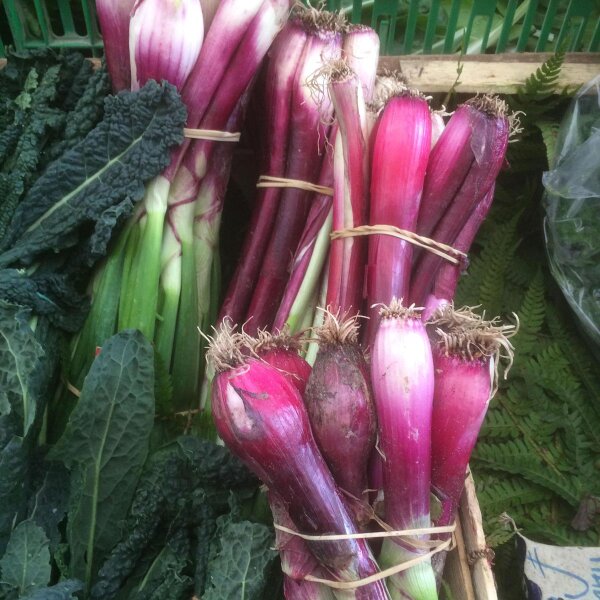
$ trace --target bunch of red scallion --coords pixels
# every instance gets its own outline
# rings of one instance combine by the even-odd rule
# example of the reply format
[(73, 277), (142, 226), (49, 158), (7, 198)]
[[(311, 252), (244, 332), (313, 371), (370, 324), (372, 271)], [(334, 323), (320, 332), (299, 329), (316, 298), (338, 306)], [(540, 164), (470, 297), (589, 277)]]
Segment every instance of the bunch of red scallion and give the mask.
[(172, 412), (187, 411), (196, 404), (203, 375), (203, 345), (197, 329), (205, 331), (215, 322), (219, 293), (219, 232), (224, 198), (234, 152), (238, 141), (249, 96), (258, 71), (275, 38), (288, 20), (292, 0), (95, 0), (104, 41), (105, 57), (115, 93), (126, 89), (137, 90), (150, 79), (176, 86), (188, 111), (184, 142), (173, 154), (166, 170), (146, 185), (144, 197), (114, 243), (108, 257), (96, 273), (91, 290), (92, 307), (84, 327), (72, 345), (68, 377), (70, 383), (79, 389), (98, 348), (114, 333), (129, 328), (140, 329), (154, 344), (163, 369), (171, 374), (173, 393)]
[[(172, 374), (174, 409), (186, 410), (199, 404), (203, 346), (199, 333), (218, 323), (208, 354), (213, 376), (210, 406), (219, 436), (267, 486), (285, 575), (285, 598), (403, 598), (422, 600), (435, 598), (471, 451), (493, 392), (501, 359), (511, 360), (513, 327), (453, 307), (452, 300), (472, 242), (491, 205), (496, 177), (503, 164), (512, 124), (505, 104), (495, 97), (479, 96), (461, 104), (447, 120), (430, 108), (428, 98), (408, 88), (397, 73), (377, 74), (379, 41), (369, 27), (348, 25), (340, 15), (296, 5), (290, 12), (290, 0), (127, 0), (96, 0), (114, 89), (137, 89), (150, 78), (176, 85), (188, 110), (187, 138), (163, 174), (147, 185), (145, 195), (95, 279), (91, 313), (73, 349), (69, 379), (79, 385), (96, 350), (114, 331), (134, 327), (152, 339), (162, 362)], [(235, 144), (245, 116), (254, 120), (262, 167), (254, 210), (239, 264), (219, 309), (217, 284), (219, 225)], [(441, 501), (440, 517), (431, 520), (431, 492)], [(309, 345), (296, 334), (311, 328)], [(254, 83), (252, 111), (246, 111)]]
[[(450, 117), (431, 110), (427, 96), (408, 88), (396, 72), (376, 73), (378, 41), (369, 28), (346, 26), (337, 16), (308, 9), (289, 21), (272, 46), (260, 95), (265, 121), (261, 143), (264, 158), (253, 215), (237, 268), (226, 294), (207, 358), (214, 374), (210, 403), (216, 428), (223, 441), (267, 486), (283, 566), (286, 598), (399, 598), (425, 600), (437, 598), (446, 553), (471, 454), (489, 402), (495, 390), (500, 360), (512, 361), (511, 337), (516, 328), (453, 306), (455, 290), (473, 240), (491, 206), (496, 177), (503, 166), (510, 133), (515, 125), (498, 97), (478, 96), (461, 104)], [(431, 519), (431, 493), (440, 501), (440, 515)], [(297, 336), (309, 328), (309, 343)]]

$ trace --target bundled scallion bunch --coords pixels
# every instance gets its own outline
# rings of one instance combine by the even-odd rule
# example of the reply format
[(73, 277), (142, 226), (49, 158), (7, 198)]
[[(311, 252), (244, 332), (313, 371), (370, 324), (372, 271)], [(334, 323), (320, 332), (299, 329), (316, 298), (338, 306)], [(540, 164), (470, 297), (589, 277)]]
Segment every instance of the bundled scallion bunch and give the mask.
[[(267, 485), (284, 569), (286, 598), (403, 598), (435, 600), (469, 459), (495, 385), (499, 360), (513, 357), (509, 337), (515, 329), (452, 307), (452, 299), (471, 244), (490, 207), (496, 178), (502, 166), (512, 126), (505, 104), (495, 97), (479, 96), (460, 105), (447, 121), (443, 111), (432, 111), (427, 96), (408, 88), (398, 73), (386, 72), (375, 78), (375, 66), (365, 58), (377, 50), (348, 51), (347, 39), (368, 40), (368, 29), (349, 31), (325, 13), (310, 12), (290, 23), (277, 40), (268, 67), (267, 90), (273, 81), (288, 82), (281, 105), (268, 102), (267, 117), (281, 126), (280, 135), (266, 138), (267, 155), (254, 215), (240, 262), (220, 314), (221, 326), (209, 352), (215, 374), (211, 404), (216, 427), (223, 440)], [(276, 334), (287, 326), (295, 333), (324, 319), (324, 324), (314, 328), (309, 349), (301, 345), (293, 360), (274, 365), (247, 336)], [(318, 25), (318, 41), (325, 35), (336, 45), (335, 57), (307, 80), (299, 29), (308, 22)], [(301, 86), (313, 88), (303, 107), (313, 119), (296, 122), (286, 116)], [(433, 522), (430, 504), (432, 491), (442, 504), (441, 516)], [(285, 59), (298, 56), (295, 71)], [(299, 353), (309, 362), (298, 368)]]
[(162, 366), (172, 375), (173, 401), (169, 411), (186, 411), (196, 404), (203, 370), (201, 330), (206, 329), (216, 313), (218, 292), (218, 243), (221, 212), (233, 154), (253, 79), (270, 46), (285, 22), (290, 8), (289, 0), (223, 0), (219, 3), (196, 0), (139, 0), (133, 1), (98, 0), (98, 13), (105, 40), (106, 58), (115, 91), (130, 87), (135, 90), (150, 79), (167, 80), (178, 88), (188, 113), (185, 142), (172, 153), (170, 166), (147, 185), (145, 197), (125, 229), (115, 241), (111, 253), (95, 277), (91, 312), (73, 347), (68, 378), (75, 387), (80, 387), (98, 346), (117, 331), (135, 327), (154, 343)]

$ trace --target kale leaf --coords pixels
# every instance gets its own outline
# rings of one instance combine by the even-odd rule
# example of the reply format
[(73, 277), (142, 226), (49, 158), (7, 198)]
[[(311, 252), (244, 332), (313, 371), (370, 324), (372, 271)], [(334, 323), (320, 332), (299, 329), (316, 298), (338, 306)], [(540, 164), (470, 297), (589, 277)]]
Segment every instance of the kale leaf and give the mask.
[(217, 522), (217, 531), (211, 549), (208, 568), (207, 586), (201, 600), (250, 600), (264, 597), (268, 576), (278, 552), (273, 549), (274, 538), (272, 529), (264, 525), (247, 521), (235, 521), (231, 514), (219, 518)]
[(68, 580), (64, 580), (52, 586), (43, 588), (39, 588), (26, 596), (21, 600), (75, 600), (76, 597), (72, 594), (83, 590), (83, 583), (78, 580), (70, 579)]
[(0, 267), (6, 267), (17, 262), (30, 262), (41, 253), (48, 251), (57, 252), (76, 243), (76, 232), (83, 226), (101, 222), (114, 214), (114, 207), (124, 202), (141, 199), (144, 192), (144, 183), (156, 175), (169, 163), (169, 148), (182, 141), (186, 112), (174, 87), (166, 83), (162, 85), (150, 81), (139, 92), (122, 92), (106, 99), (104, 119), (86, 138), (51, 164), (28, 192), (16, 210), (2, 245), (3, 252), (0, 256)]
[(48, 390), (53, 390), (56, 384), (58, 354), (56, 350), (58, 343), (56, 335), (43, 319), (38, 320), (35, 333), (28, 324), (29, 310), (0, 301), (0, 555), (3, 553), (14, 523), (25, 517), (27, 506), (28, 483), (32, 459), (48, 396)]
[(94, 362), (84, 383), (80, 398), (71, 416), (63, 435), (49, 453), (49, 459), (62, 461), (71, 472), (71, 490), (68, 515), (67, 536), (70, 552), (70, 576), (84, 580), (89, 587), (93, 575), (108, 553), (121, 537), (121, 526), (127, 514), (148, 450), (150, 434), (154, 419), (153, 368), (153, 351), (150, 344), (140, 332), (128, 330), (120, 333), (109, 339)]
[(42, 528), (30, 520), (20, 522), (13, 530), (4, 555), (0, 561), (0, 581), (11, 590), (4, 597), (11, 598), (19, 598), (40, 587), (46, 586), (50, 579), (51, 574), (50, 555), (47, 538)]
[(153, 563), (161, 554), (171, 538), (179, 531), (197, 539), (198, 549), (195, 553), (196, 570), (200, 569), (200, 573), (206, 572), (210, 544), (217, 517), (229, 510), (231, 493), (235, 493), (245, 498), (257, 488), (257, 480), (226, 448), (192, 436), (182, 436), (156, 452), (150, 458), (138, 485), (126, 525), (126, 534), (115, 548), (100, 570), (91, 595), (93, 599), (109, 600), (122, 596), (123, 590), (135, 587), (143, 579)]

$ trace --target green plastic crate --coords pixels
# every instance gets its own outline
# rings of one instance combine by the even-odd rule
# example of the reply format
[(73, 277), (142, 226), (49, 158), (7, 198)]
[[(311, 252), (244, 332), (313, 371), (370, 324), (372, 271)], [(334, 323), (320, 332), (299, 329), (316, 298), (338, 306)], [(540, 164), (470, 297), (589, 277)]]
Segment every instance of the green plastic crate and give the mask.
[[(344, 11), (354, 22), (362, 22), (373, 26), (379, 33), (382, 43), (382, 54), (393, 55), (415, 53), (432, 54), (469, 53), (534, 52), (553, 51), (557, 49), (576, 52), (594, 52), (600, 50), (600, 0), (327, 0), (328, 9)], [(13, 45), (18, 50), (43, 47), (83, 49), (93, 55), (100, 54), (102, 42), (98, 29), (93, 0), (0, 0), (7, 17), (0, 25), (0, 55), (4, 55), (5, 45)]]
[(0, 53), (4, 55), (5, 47), (10, 45), (19, 50), (49, 47), (54, 48), (74, 48), (82, 50), (91, 55), (98, 56), (102, 54), (102, 41), (97, 23), (94, 0), (0, 0), (0, 11), (5, 11), (6, 19), (0, 16)]

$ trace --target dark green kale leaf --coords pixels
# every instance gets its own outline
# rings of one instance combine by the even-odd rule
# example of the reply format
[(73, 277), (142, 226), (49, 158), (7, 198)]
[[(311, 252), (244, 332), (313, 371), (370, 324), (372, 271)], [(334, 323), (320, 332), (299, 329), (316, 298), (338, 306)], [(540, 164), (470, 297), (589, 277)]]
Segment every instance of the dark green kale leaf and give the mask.
[(67, 514), (69, 494), (69, 473), (61, 463), (50, 463), (42, 461), (39, 468), (42, 481), (38, 484), (35, 492), (29, 499), (29, 517), (42, 528), (49, 539), (50, 550), (54, 553), (61, 541), (61, 534), (58, 527)]
[(49, 396), (48, 390), (53, 390), (56, 384), (58, 355), (58, 337), (44, 319), (38, 319), (35, 333), (28, 324), (29, 311), (0, 301), (0, 554), (3, 552), (14, 523), (25, 517), (27, 506), (28, 485), (32, 459), (46, 404)]
[(162, 600), (166, 598), (173, 600), (187, 600), (191, 597), (193, 589), (193, 580), (187, 573), (191, 559), (191, 544), (186, 529), (180, 529), (169, 539), (154, 560), (140, 583), (127, 596), (128, 600)]
[(48, 540), (42, 528), (29, 519), (18, 524), (13, 530), (4, 555), (0, 561), (0, 581), (11, 590), (6, 594), (6, 598), (19, 598), (39, 588), (47, 585), (51, 576), (50, 553), (48, 545)]
[(264, 598), (270, 571), (277, 556), (277, 551), (273, 549), (274, 537), (272, 529), (264, 525), (247, 521), (235, 521), (231, 514), (217, 519), (217, 531), (211, 548), (208, 569), (207, 586), (201, 600), (256, 600)]
[(78, 287), (69, 273), (37, 272), (29, 274), (22, 270), (12, 269), (0, 269), (0, 299), (18, 305), (29, 308), (35, 315), (47, 317), (51, 324), (67, 332), (76, 332), (82, 325), (85, 319), (89, 305), (89, 300), (84, 294), (78, 291)]
[(22, 438), (14, 436), (0, 449), (0, 554), (3, 554), (9, 539), (13, 524), (24, 517), (24, 511), (26, 507), (26, 491), (24, 483), (27, 478), (29, 466), (29, 448), (24, 443)]
[(64, 580), (52, 586), (43, 588), (39, 588), (26, 596), (21, 599), (23, 600), (76, 600), (75, 593), (83, 590), (83, 583), (78, 580), (70, 579), (68, 580)]
[(70, 575), (86, 582), (86, 587), (90, 586), (93, 575), (122, 535), (122, 529), (148, 450), (150, 434), (154, 418), (154, 396), (153, 351), (151, 345), (140, 332), (129, 330), (120, 333), (109, 339), (94, 362), (85, 380), (79, 401), (71, 415), (64, 434), (49, 453), (49, 460), (61, 460), (71, 472), (71, 490), (68, 515), (67, 537), (70, 551)]
[(57, 134), (63, 127), (65, 120), (65, 114), (53, 105), (57, 94), (57, 87), (60, 76), (60, 65), (53, 65), (40, 76), (34, 68), (27, 79), (24, 90), (15, 100), (16, 107), (14, 121), (0, 141), (0, 159), (3, 163), (0, 175), (0, 188), (2, 192), (0, 199), (0, 241), (4, 237), (9, 224), (24, 193), (28, 188), (36, 173), (41, 153), (48, 138)]
[(89, 61), (85, 60), (82, 68), (83, 82), (75, 77), (65, 103), (65, 108), (69, 109), (67, 113), (63, 132), (44, 152), (41, 162), (43, 166), (58, 158), (69, 149), (84, 139), (102, 117), (104, 112), (104, 100), (110, 91), (110, 83), (107, 71), (103, 66), (94, 72)]
[[(210, 541), (215, 528), (215, 519), (229, 510), (230, 496), (234, 492), (243, 497), (252, 493), (257, 487), (257, 480), (226, 448), (192, 436), (182, 436), (152, 455), (145, 468), (134, 497), (126, 526), (126, 534), (99, 571), (91, 596), (94, 600), (110, 600), (121, 595), (123, 590), (139, 585), (153, 561), (160, 553), (175, 532), (182, 531), (194, 537), (199, 534), (196, 556), (196, 568), (205, 573)], [(143, 569), (138, 568), (141, 562), (149, 565)]]
[(151, 81), (137, 92), (122, 92), (106, 99), (104, 119), (84, 140), (50, 165), (29, 191), (18, 207), (2, 244), (3, 252), (0, 256), (0, 267), (6, 267), (16, 262), (30, 262), (41, 253), (49, 251), (57, 252), (75, 244), (74, 235), (84, 226), (102, 219), (109, 210), (125, 201), (139, 200), (143, 195), (145, 182), (159, 173), (169, 162), (169, 149), (182, 141), (186, 112), (174, 87), (166, 83), (161, 85)]

